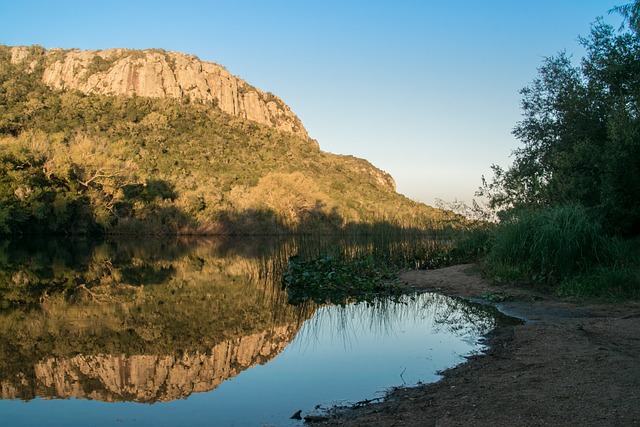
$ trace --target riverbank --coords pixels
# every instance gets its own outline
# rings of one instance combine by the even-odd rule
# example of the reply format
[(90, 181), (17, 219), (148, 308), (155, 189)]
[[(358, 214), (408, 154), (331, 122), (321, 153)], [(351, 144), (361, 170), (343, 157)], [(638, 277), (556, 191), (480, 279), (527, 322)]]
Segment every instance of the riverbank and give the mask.
[(473, 265), (460, 265), (436, 270), (404, 272), (401, 277), (408, 289), (435, 291), (452, 296), (484, 301), (494, 304), (505, 313), (524, 319), (526, 324), (497, 328), (487, 338), (490, 348), (485, 354), (471, 358), (465, 363), (443, 373), (443, 379), (436, 383), (414, 388), (396, 390), (383, 402), (350, 409), (322, 425), (341, 426), (526, 426), (551, 425), (614, 426), (640, 425), (640, 302), (636, 301), (614, 304), (580, 302), (546, 295), (527, 288), (508, 285), (495, 285), (481, 278)]

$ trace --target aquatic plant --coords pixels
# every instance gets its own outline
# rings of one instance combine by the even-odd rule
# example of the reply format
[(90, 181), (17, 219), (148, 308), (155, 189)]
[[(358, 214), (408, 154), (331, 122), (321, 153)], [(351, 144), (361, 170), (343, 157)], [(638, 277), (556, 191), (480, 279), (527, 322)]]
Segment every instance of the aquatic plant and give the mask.
[(397, 270), (382, 262), (377, 262), (373, 255), (349, 260), (336, 258), (332, 256), (324, 255), (306, 260), (298, 256), (292, 256), (289, 260), (288, 267), (282, 278), (282, 287), (287, 290), (290, 304), (298, 304), (310, 301), (320, 304), (328, 302), (342, 304), (354, 299), (359, 300), (370, 300), (383, 295), (400, 295), (400, 290), (398, 284)]

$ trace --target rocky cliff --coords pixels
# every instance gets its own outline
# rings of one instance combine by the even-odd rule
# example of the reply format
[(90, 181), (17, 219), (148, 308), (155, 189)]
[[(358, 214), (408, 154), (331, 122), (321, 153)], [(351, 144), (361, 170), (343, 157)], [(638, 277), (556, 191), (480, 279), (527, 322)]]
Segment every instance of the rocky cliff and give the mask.
[(193, 393), (210, 391), (226, 380), (257, 364), (264, 364), (278, 355), (293, 339), (298, 331), (298, 326), (276, 326), (273, 330), (222, 342), (206, 353), (187, 353), (179, 355), (96, 355), (88, 356), (80, 355), (69, 358), (50, 358), (41, 361), (31, 368), (33, 372), (23, 372), (12, 379), (0, 380), (0, 395), (1, 399), (62, 398), (96, 399), (102, 401), (133, 401), (143, 403), (174, 400), (187, 397)]
[(308, 139), (307, 133), (301, 121), (280, 98), (270, 93), (265, 93), (232, 74), (218, 64), (202, 61), (194, 56), (176, 52), (169, 52), (159, 49), (140, 50), (116, 49), (83, 51), (79, 50), (46, 49), (35, 47), (18, 46), (11, 48), (11, 61), (15, 64), (22, 64), (29, 70), (41, 69), (44, 82), (50, 87), (56, 89), (71, 89), (105, 95), (118, 95), (154, 97), (171, 97), (210, 104), (229, 114), (272, 127)]

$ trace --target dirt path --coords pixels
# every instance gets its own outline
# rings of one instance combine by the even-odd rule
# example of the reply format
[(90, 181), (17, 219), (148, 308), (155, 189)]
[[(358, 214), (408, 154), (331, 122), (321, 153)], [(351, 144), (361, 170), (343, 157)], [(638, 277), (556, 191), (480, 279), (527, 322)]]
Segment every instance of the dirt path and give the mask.
[(384, 402), (346, 411), (340, 418), (329, 421), (323, 425), (358, 426), (625, 426), (640, 425), (640, 301), (621, 304), (582, 304), (538, 294), (530, 290), (517, 287), (492, 285), (475, 273), (472, 265), (461, 265), (439, 270), (406, 272), (402, 277), (409, 287), (440, 292), (449, 295), (480, 300), (487, 292), (506, 300), (496, 305), (503, 311), (526, 320), (524, 325), (498, 328), (488, 338), (492, 348), (488, 352), (446, 372), (444, 378), (437, 383), (416, 388), (397, 390)]

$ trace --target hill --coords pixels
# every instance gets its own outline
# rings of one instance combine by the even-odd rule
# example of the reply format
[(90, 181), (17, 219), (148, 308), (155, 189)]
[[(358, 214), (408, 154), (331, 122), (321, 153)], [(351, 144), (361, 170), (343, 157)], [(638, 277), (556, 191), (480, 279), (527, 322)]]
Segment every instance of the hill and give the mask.
[(383, 221), (406, 227), (430, 228), (448, 218), (447, 213), (413, 201), (397, 193), (391, 176), (362, 159), (322, 152), (287, 105), (274, 95), (263, 93), (215, 64), (203, 62), (192, 56), (159, 50), (124, 50), (88, 51), (0, 46), (0, 231), (6, 233), (41, 232), (87, 233), (95, 230), (121, 234), (176, 233), (277, 233), (306, 230), (312, 227), (335, 231), (350, 224), (371, 224)]

